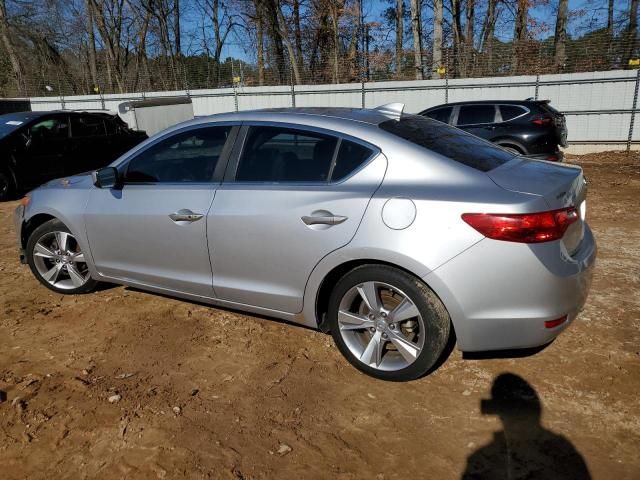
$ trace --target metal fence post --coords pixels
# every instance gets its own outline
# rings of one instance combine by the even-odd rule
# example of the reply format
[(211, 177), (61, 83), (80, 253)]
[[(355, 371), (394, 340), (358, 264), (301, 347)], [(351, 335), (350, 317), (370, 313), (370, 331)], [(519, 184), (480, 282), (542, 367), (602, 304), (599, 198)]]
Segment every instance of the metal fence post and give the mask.
[(631, 145), (633, 137), (634, 126), (635, 122), (635, 117), (640, 84), (640, 68), (638, 68), (636, 76), (635, 87), (633, 100), (629, 130), (626, 149), (627, 153), (629, 153), (631, 149)]
[(535, 88), (534, 100), (538, 100), (539, 94), (539, 87), (540, 75), (538, 72), (536, 75)]
[(289, 58), (289, 71), (290, 75), (291, 97), (291, 105), (294, 109), (296, 107), (295, 90), (295, 79), (293, 73), (293, 67), (292, 63), (293, 59)]

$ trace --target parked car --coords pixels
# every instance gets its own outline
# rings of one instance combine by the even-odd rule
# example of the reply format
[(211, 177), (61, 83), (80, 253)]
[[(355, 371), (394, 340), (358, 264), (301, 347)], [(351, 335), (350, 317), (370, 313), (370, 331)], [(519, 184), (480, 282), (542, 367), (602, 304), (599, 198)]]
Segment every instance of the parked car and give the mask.
[(567, 147), (567, 129), (564, 115), (551, 106), (548, 100), (527, 100), (523, 101), (478, 101), (453, 103), (436, 106), (420, 112), (420, 114), (457, 127), (475, 135), (495, 143), (512, 152), (532, 158), (554, 161), (563, 161), (563, 153), (558, 147)]
[(22, 257), (42, 284), (55, 292), (72, 294), (88, 292), (104, 281), (267, 315), (331, 332), (341, 353), (362, 372), (387, 380), (410, 380), (426, 374), (441, 356), (453, 330), (462, 352), (532, 347), (549, 343), (575, 319), (586, 298), (597, 247), (585, 219), (586, 186), (581, 168), (525, 159), (458, 129), (421, 116), (403, 114), (397, 104), (371, 110), (335, 109), (283, 109), (222, 114), (182, 123), (141, 144), (109, 166), (92, 173), (50, 182), (27, 195), (14, 213)]
[(146, 132), (132, 130), (116, 115), (100, 112), (52, 111), (54, 112), (20, 112), (0, 115), (0, 200), (6, 200), (19, 191), (23, 191), (41, 184), (52, 179), (96, 169), (107, 165), (131, 148), (147, 138)]

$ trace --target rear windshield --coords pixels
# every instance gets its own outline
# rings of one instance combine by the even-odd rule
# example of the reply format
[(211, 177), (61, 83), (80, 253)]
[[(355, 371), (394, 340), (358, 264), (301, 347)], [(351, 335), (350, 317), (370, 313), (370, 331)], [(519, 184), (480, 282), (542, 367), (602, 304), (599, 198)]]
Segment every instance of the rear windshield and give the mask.
[(1, 118), (5, 116), (0, 116), (0, 139), (8, 135), (19, 128), (24, 122), (21, 120), (17, 120), (10, 117), (8, 118)]
[(488, 142), (454, 127), (421, 116), (411, 115), (403, 115), (400, 120), (390, 120), (380, 123), (379, 127), (384, 130), (429, 150), (447, 157), (455, 161), (484, 172), (489, 171), (513, 159), (515, 155)]

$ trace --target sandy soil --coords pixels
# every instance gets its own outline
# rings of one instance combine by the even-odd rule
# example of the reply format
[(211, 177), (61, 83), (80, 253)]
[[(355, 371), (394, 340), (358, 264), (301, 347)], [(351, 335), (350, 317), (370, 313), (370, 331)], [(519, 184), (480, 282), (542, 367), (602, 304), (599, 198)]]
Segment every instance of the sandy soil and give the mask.
[[(368, 378), (349, 366), (335, 348), (329, 335), (283, 323), (118, 287), (83, 296), (58, 296), (38, 284), (27, 268), (18, 262), (11, 217), (16, 202), (0, 204), (0, 407), (0, 467), (3, 479), (24, 478), (292, 478), (457, 479), (485, 468), (506, 479), (506, 438), (517, 478), (578, 478), (578, 471), (566, 466), (585, 462), (592, 478), (640, 479), (640, 221), (640, 155), (600, 154), (571, 159), (584, 167), (590, 186), (587, 216), (599, 242), (599, 257), (590, 298), (579, 320), (549, 348), (528, 358), (468, 360), (455, 350), (443, 366), (426, 378), (406, 384), (390, 384)], [(530, 402), (522, 401), (513, 417), (481, 413), (481, 399), (490, 398), (493, 381), (505, 371), (519, 376), (535, 390), (543, 407), (540, 424)], [(117, 403), (107, 400), (119, 394)]]

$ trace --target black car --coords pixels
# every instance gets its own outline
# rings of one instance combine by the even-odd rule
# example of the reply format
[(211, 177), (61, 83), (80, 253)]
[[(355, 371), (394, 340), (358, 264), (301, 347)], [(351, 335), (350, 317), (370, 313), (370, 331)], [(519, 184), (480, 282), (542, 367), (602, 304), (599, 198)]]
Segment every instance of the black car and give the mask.
[(522, 101), (478, 101), (453, 103), (432, 107), (421, 112), (419, 114), (455, 126), (475, 135), (493, 142), (510, 151), (533, 158), (554, 161), (562, 161), (563, 155), (558, 146), (567, 147), (567, 129), (564, 115), (549, 105), (549, 100), (526, 100)]
[(147, 138), (146, 132), (131, 130), (125, 122), (116, 115), (100, 112), (51, 111), (49, 112), (20, 112), (0, 115), (0, 200), (10, 199), (16, 192), (29, 189), (56, 178), (88, 171), (106, 166), (122, 154)]

